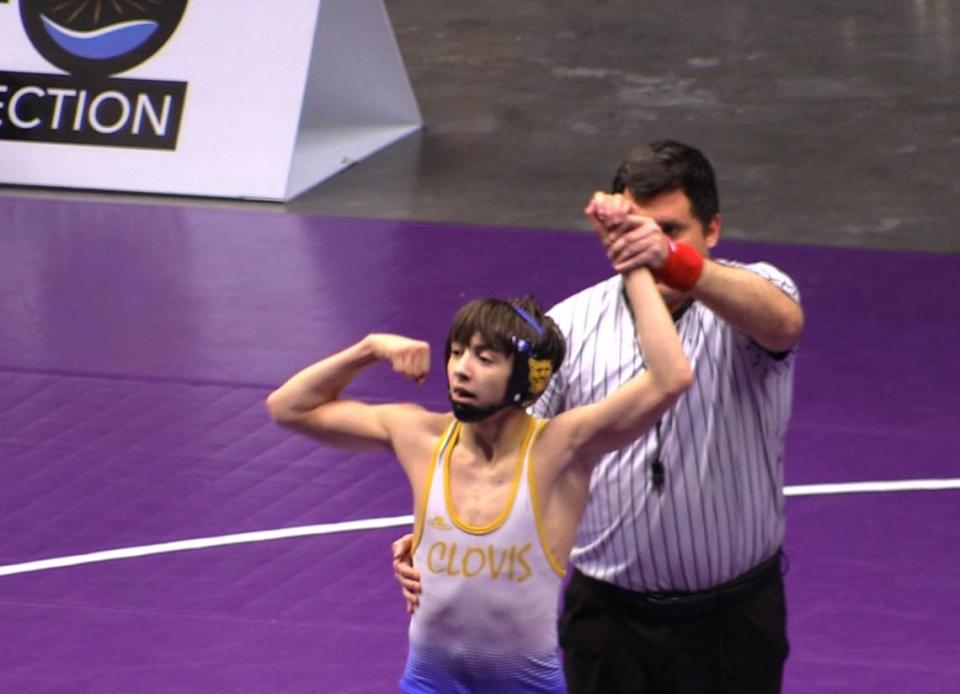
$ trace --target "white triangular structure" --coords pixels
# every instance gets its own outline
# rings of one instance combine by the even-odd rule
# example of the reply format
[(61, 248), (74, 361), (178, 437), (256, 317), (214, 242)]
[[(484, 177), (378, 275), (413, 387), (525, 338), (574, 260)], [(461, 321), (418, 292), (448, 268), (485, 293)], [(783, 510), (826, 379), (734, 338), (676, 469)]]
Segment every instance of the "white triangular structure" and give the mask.
[(422, 119), (382, 0), (321, 0), (307, 82), (286, 193), (289, 199), (347, 167), (419, 129)]

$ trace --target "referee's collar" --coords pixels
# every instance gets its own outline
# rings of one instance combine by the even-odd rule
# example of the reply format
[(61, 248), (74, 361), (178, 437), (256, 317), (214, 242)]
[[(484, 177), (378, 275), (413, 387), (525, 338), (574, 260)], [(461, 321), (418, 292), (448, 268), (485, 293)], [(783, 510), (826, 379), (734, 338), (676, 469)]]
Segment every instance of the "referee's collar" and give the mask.
[[(694, 298), (687, 298), (677, 309), (671, 312), (671, 315), (674, 323), (678, 323), (694, 302)], [(632, 320), (632, 306), (626, 291), (625, 284), (621, 275), (621, 287), (620, 294), (628, 310), (628, 312)]]
[(694, 302), (694, 298), (687, 298), (676, 310), (671, 313), (674, 322), (679, 322), (683, 315), (687, 312)]

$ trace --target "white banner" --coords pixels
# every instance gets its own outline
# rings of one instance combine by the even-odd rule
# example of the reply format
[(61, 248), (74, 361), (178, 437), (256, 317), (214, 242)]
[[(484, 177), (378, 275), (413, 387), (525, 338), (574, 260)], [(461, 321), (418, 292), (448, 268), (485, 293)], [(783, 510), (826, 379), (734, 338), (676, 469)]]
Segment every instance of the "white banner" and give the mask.
[(285, 0), (275, 3), (235, 0), (19, 0), (0, 4), (0, 180), (6, 183), (209, 196), (285, 200), (420, 127), (421, 118), (381, 0)]

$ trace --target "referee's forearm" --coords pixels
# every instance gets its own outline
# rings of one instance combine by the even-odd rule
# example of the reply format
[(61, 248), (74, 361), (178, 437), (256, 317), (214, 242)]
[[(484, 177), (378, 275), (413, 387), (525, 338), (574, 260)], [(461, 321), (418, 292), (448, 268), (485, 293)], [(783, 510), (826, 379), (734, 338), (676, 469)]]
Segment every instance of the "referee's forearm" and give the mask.
[(784, 352), (794, 349), (798, 343), (803, 329), (804, 319), (802, 308), (788, 295), (762, 277), (746, 269), (727, 266), (707, 260), (704, 264), (703, 272), (693, 291), (693, 296), (716, 313), (731, 325), (771, 352)]

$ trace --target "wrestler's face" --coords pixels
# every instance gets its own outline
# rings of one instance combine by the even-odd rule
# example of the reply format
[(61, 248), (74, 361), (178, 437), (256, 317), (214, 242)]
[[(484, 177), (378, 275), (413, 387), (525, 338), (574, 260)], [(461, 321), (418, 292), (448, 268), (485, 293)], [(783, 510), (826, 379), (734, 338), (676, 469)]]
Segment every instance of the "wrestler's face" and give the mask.
[[(716, 214), (706, 227), (693, 213), (691, 201), (683, 191), (678, 189), (641, 200), (634, 199), (628, 191), (623, 194), (635, 206), (636, 214), (654, 219), (666, 235), (675, 241), (682, 241), (693, 247), (704, 257), (709, 257), (711, 249), (719, 242), (720, 224), (720, 216)], [(685, 295), (681, 292), (658, 283), (658, 288), (669, 308), (675, 308), (684, 301)]]
[(447, 373), (451, 399), (461, 404), (481, 407), (499, 404), (505, 396), (508, 380), (512, 369), (513, 357), (495, 349), (484, 341), (480, 334), (475, 334), (467, 345), (456, 342), (451, 343), (449, 360), (447, 366)]

